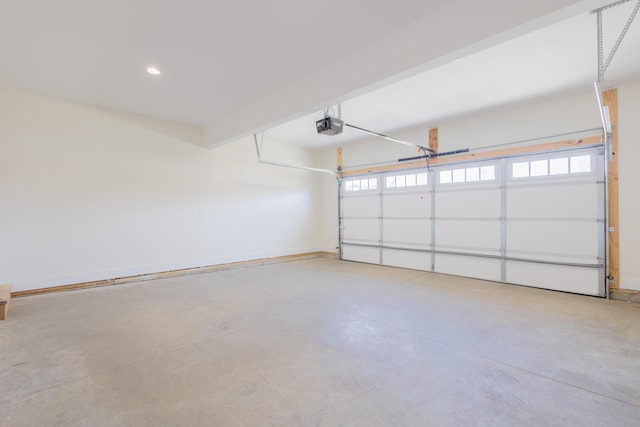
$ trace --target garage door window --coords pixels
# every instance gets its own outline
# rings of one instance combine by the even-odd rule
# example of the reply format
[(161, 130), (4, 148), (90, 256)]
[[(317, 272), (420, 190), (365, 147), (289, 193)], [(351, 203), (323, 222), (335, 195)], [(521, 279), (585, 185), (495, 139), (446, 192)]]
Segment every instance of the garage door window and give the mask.
[(426, 186), (428, 182), (427, 176), (427, 172), (421, 172), (419, 173), (399, 174), (386, 177), (385, 182), (385, 188), (402, 188), (413, 187)]
[(591, 164), (591, 155), (580, 155), (578, 156), (572, 156), (542, 159), (520, 162), (514, 162), (512, 165), (512, 178), (518, 178), (539, 177), (559, 175), (591, 173), (592, 169)]
[(377, 190), (378, 184), (377, 186), (378, 181), (377, 178), (366, 178), (364, 179), (358, 179), (346, 180), (344, 183), (344, 188), (345, 192), (353, 192), (362, 191)]
[(450, 184), (470, 182), (489, 181), (495, 180), (495, 165), (452, 169), (440, 171), (439, 176), (440, 184)]

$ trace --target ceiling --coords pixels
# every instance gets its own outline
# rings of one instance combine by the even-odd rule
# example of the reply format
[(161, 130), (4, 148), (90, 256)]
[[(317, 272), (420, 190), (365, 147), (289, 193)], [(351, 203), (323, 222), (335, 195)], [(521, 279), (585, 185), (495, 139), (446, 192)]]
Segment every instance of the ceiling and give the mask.
[[(344, 121), (368, 129), (386, 133), (423, 125), (426, 129), (448, 119), (478, 111), (579, 90), (592, 90), (598, 67), (597, 50), (597, 17), (586, 12), (408, 78), (342, 102), (339, 111), (337, 105), (329, 107), (329, 115), (337, 116), (340, 110)], [(311, 147), (326, 147), (365, 137), (360, 131), (345, 128), (343, 134), (332, 136), (316, 134), (314, 122), (325, 115), (321, 109), (308, 115), (265, 131), (265, 138), (285, 143)], [(640, 17), (631, 25), (606, 72), (604, 81), (599, 84), (603, 89), (640, 75)], [(604, 53), (607, 58), (637, 2), (633, 1), (603, 12)], [(426, 131), (425, 141), (412, 141), (424, 145), (428, 144)]]
[[(294, 0), (247, 1), (165, 0), (57, 0), (4, 0), (0, 17), (0, 85), (97, 106), (203, 126), (207, 136), (205, 145), (212, 147), (265, 129), (269, 138), (313, 147), (338, 141), (318, 139), (313, 126), (322, 108), (342, 101), (344, 118), (349, 122), (381, 132), (435, 121), (480, 109), (589, 84), (595, 72), (595, 18), (587, 12), (609, 2), (600, 0), (538, 0), (532, 3), (508, 0), (325, 0), (321, 2)], [(633, 24), (606, 76), (616, 79), (639, 73), (640, 65), (630, 52), (639, 52), (638, 22)], [(615, 40), (635, 1), (605, 12), (606, 40)], [(147, 66), (156, 65), (163, 74), (155, 77), (144, 72)]]

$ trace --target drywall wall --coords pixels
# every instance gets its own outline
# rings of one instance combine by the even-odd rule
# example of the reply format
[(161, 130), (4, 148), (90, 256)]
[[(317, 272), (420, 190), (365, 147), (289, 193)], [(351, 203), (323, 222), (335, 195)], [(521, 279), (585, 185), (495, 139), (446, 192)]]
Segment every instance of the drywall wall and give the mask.
[(640, 199), (639, 195), (640, 169), (637, 164), (640, 156), (640, 80), (620, 85), (618, 89), (619, 148), (618, 152), (619, 170), (619, 208), (620, 254), (620, 288), (640, 291), (640, 263), (637, 258), (640, 253)]
[[(398, 138), (426, 145), (428, 141), (428, 127), (439, 127), (439, 150), (444, 151), (466, 148), (475, 148), (596, 128), (601, 126), (595, 94), (591, 85), (586, 83), (584, 90), (559, 95), (555, 97), (488, 111), (428, 126), (397, 131), (388, 133)], [(640, 225), (637, 220), (640, 215), (640, 202), (637, 196), (637, 183), (640, 179), (635, 159), (640, 158), (640, 123), (637, 119), (640, 115), (640, 80), (618, 86), (620, 131), (619, 135), (620, 231), (621, 274), (619, 282), (622, 289), (640, 290), (640, 265), (637, 261), (637, 255), (640, 251)], [(416, 155), (416, 150), (398, 144), (394, 144), (377, 138), (366, 138), (343, 146), (343, 161), (346, 168), (370, 165)], [(538, 143), (569, 138), (558, 136), (531, 143)], [(335, 149), (331, 149), (332, 153), (335, 159)]]
[[(318, 226), (321, 236), (320, 244), (324, 247), (332, 248), (332, 251), (337, 253), (339, 249), (339, 230), (338, 221), (339, 217), (338, 204), (338, 180), (328, 181), (325, 180), (320, 187), (322, 202), (320, 206), (321, 221), (319, 221)], [(333, 170), (337, 170), (337, 153), (336, 149), (319, 149), (315, 151), (314, 156), (318, 166), (325, 169)]]
[[(247, 139), (212, 150), (199, 147), (203, 133), (198, 127), (156, 120), (91, 107), (4, 88), (0, 89), (0, 281), (13, 284), (16, 291), (199, 266), (330, 249), (321, 245), (319, 188), (336, 179), (302, 171), (257, 164), (253, 140)], [(301, 164), (312, 163), (312, 153), (303, 149), (282, 146), (265, 141), (264, 158)]]

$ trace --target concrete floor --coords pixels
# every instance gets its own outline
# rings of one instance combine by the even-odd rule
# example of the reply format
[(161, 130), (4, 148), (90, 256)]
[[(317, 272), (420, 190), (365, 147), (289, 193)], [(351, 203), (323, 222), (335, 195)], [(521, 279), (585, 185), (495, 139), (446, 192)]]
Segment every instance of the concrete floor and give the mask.
[(7, 426), (552, 426), (640, 426), (640, 305), (406, 270), (321, 259), (316, 259), (102, 288), (14, 299), (9, 319), (0, 323), (0, 425)]

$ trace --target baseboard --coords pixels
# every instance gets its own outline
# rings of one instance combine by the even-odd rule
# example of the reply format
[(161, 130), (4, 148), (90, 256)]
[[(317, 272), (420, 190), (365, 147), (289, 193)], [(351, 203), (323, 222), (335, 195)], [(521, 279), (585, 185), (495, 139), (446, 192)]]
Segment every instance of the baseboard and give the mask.
[(326, 258), (337, 259), (337, 254), (333, 252), (320, 251), (306, 253), (250, 260), (199, 267), (167, 271), (109, 279), (85, 282), (42, 288), (14, 292), (10, 295), (15, 298), (59, 292), (63, 292), (122, 284), (140, 282), (158, 279), (167, 278), (178, 277), (244, 268), (297, 261), (308, 259)]
[(636, 291), (640, 291), (640, 278), (636, 277), (622, 277), (619, 286), (620, 289), (627, 290)]
[(636, 303), (640, 303), (640, 291), (620, 289), (610, 289), (610, 298), (614, 300), (624, 301), (629, 302)]

